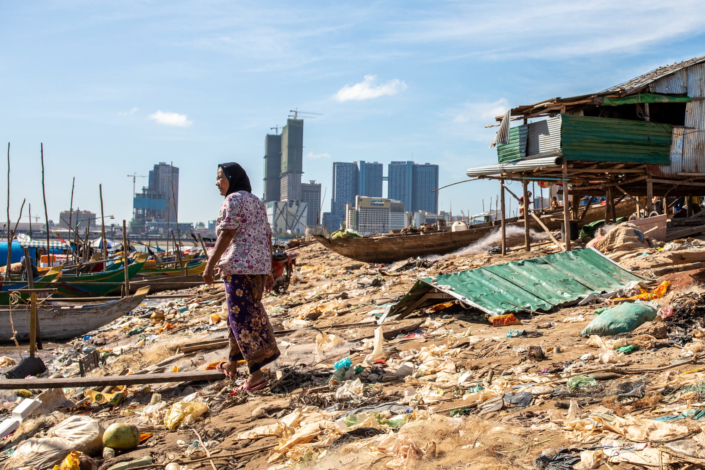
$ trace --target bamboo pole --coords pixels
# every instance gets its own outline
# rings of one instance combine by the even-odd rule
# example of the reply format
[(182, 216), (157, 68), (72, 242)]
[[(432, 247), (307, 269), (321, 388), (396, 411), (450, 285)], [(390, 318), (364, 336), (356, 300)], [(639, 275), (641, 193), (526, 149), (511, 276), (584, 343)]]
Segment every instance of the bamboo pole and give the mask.
[(12, 249), (11, 251), (12, 239), (11, 227), (10, 210), (10, 170), (11, 172), (10, 163), (10, 144), (8, 141), (7, 162), (7, 246), (8, 251), (7, 256), (7, 261), (4, 279), (7, 280), (11, 280), (11, 257)]
[(198, 237), (199, 241), (204, 252), (206, 259), (208, 259), (209, 258), (207, 249), (205, 245), (204, 241), (200, 233), (199, 232)]
[[(21, 206), (20, 213), (16, 222), (10, 234), (9, 238), (10, 240), (14, 239), (17, 229), (19, 223), (22, 217), (24, 205), (25, 205), (26, 199), (24, 199)], [(6, 266), (6, 272), (5, 270), (6, 277), (6, 281), (11, 281), (11, 256), (10, 245), (8, 242), (8, 263)]]
[[(71, 196), (70, 207), (70, 211), (68, 225), (68, 238), (70, 244), (71, 237), (72, 223), (73, 205), (73, 201), (75, 185), (75, 177), (73, 177)], [(48, 231), (48, 226), (47, 229)], [(74, 261), (75, 263), (75, 258)]]
[(105, 261), (103, 265), (103, 271), (106, 271), (107, 267), (107, 261), (108, 257), (107, 250), (107, 244), (105, 231), (104, 214), (103, 204), (102, 189), (102, 184), (99, 184), (100, 203), (101, 213), (101, 226), (102, 244), (102, 248), (103, 258)]
[(50, 236), (48, 214), (46, 198), (45, 185), (45, 172), (43, 150), (43, 143), (41, 143), (40, 152), (41, 150), (41, 159), (42, 181), (42, 186), (43, 200), (45, 216), (46, 230), (47, 252), (48, 259), (47, 259), (49, 266), (52, 266), (51, 259)]
[(31, 208), (31, 204), (32, 203), (28, 204), (29, 210), (29, 234), (30, 240), (32, 237), (32, 217)]
[[(173, 162), (171, 162), (170, 173), (172, 200), (175, 212), (175, 217), (176, 229), (179, 241), (178, 245), (175, 239), (174, 242), (174, 246), (178, 253), (178, 257), (182, 273), (182, 274), (186, 274), (182, 260), (181, 255), (180, 242), (181, 238), (180, 235), (180, 231), (178, 221), (178, 210), (176, 201), (175, 196), (173, 174)], [(173, 231), (172, 234), (173, 237)]]
[(171, 234), (174, 239), (174, 245), (177, 246), (177, 251), (176, 249), (177, 257), (181, 270), (183, 276), (184, 273), (184, 267), (181, 254), (181, 250), (178, 248), (175, 236), (173, 232)]
[(525, 238), (525, 248), (527, 252), (531, 250), (530, 234), (529, 213), (528, 181), (523, 179), (522, 183), (523, 185), (523, 210)]
[(128, 259), (127, 254), (128, 247), (127, 243), (126, 220), (123, 220), (123, 257), (124, 281), (125, 279), (123, 297), (129, 295), (130, 291), (129, 284)]
[(34, 278), (32, 270), (32, 264), (28, 248), (24, 248), (25, 260), (25, 268), (27, 272), (27, 282), (30, 292), (30, 356), (34, 356), (36, 346), (39, 350), (43, 349), (42, 346), (37, 311), (37, 301), (36, 292), (34, 292)]
[(505, 194), (504, 181), (500, 179), (501, 195), (501, 255), (504, 256), (506, 255), (506, 227), (505, 204)]
[(570, 214), (568, 206), (568, 166), (567, 160), (564, 159), (562, 171), (563, 173), (563, 187), (564, 217), (564, 232), (565, 238), (564, 242), (566, 251), (571, 251), (571, 243)]

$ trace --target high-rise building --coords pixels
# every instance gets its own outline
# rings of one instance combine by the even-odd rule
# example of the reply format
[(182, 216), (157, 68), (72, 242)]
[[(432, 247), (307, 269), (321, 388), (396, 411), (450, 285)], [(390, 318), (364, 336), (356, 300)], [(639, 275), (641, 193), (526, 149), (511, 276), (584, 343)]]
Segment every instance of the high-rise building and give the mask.
[(142, 188), (142, 192), (135, 195), (133, 202), (133, 207), (135, 211), (135, 218), (131, 225), (132, 231), (138, 233), (146, 231), (146, 222), (163, 222), (175, 228), (176, 218), (178, 211), (179, 189), (179, 168), (160, 161), (149, 173), (148, 186)]
[(424, 211), (435, 214), (438, 208), (438, 193), (433, 191), (438, 189), (439, 179), (439, 165), (428, 164), (417, 164), (411, 161), (404, 162), (391, 162), (388, 166), (388, 198), (403, 201), (410, 212)]
[(283, 127), (281, 137), (281, 161), (280, 200), (284, 201), (293, 200), (301, 200), (301, 186), (303, 155), (303, 119), (288, 119), (287, 124)]
[(71, 229), (74, 230), (79, 223), (79, 230), (81, 229), (85, 230), (86, 226), (91, 227), (97, 227), (96, 214), (86, 210), (77, 209), (72, 211), (68, 210), (63, 211), (60, 213), (59, 224), (60, 229), (69, 229), (69, 220), (71, 223)]
[(376, 233), (386, 233), (391, 230), (398, 230), (405, 227), (405, 208), (403, 202), (382, 198), (376, 198), (361, 196), (356, 196), (354, 205), (350, 204), (346, 205), (346, 227), (362, 235), (368, 235)]
[(307, 203), (307, 212), (306, 227), (313, 229), (320, 225), (321, 192), (321, 183), (316, 184), (315, 180), (311, 180), (309, 184), (305, 183), (301, 184), (301, 200)]
[(434, 192), (439, 186), (439, 166), (432, 164), (427, 163), (423, 164), (415, 164), (413, 174), (413, 188), (412, 211), (425, 211), (431, 213), (436, 214), (438, 209), (438, 191)]
[(414, 163), (411, 161), (393, 161), (388, 166), (388, 198), (404, 202), (405, 206), (407, 210), (412, 210), (413, 190), (413, 171)]
[(338, 216), (342, 216), (345, 220), (347, 204), (355, 205), (355, 198), (358, 194), (359, 184), (358, 180), (359, 174), (359, 170), (356, 163), (339, 162), (333, 162), (332, 167), (332, 187), (331, 214)]
[(358, 194), (362, 196), (375, 197), (382, 197), (383, 189), (383, 164), (375, 162), (371, 163), (363, 161), (357, 162), (359, 172), (358, 183)]
[(281, 169), (282, 136), (267, 134), (265, 140), (264, 173), (264, 202), (276, 201), (280, 201), (281, 191), (280, 185)]

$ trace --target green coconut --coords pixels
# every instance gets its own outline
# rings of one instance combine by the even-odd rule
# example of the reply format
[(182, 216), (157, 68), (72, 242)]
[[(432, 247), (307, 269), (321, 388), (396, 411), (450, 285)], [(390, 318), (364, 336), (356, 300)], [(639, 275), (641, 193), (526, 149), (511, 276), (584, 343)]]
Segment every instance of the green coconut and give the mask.
[(103, 443), (105, 447), (109, 447), (118, 450), (131, 450), (137, 448), (140, 442), (140, 433), (137, 427), (131, 424), (119, 423), (114, 423), (107, 428), (103, 436)]

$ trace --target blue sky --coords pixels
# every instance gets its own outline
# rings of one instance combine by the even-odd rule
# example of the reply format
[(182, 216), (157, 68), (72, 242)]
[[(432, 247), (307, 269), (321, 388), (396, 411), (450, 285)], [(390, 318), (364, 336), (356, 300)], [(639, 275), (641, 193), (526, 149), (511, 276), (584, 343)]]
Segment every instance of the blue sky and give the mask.
[[(75, 207), (99, 212), (98, 184), (103, 183), (105, 211), (120, 220), (131, 217), (132, 182), (127, 173), (146, 175), (155, 162), (172, 162), (181, 169), (180, 221), (205, 221), (216, 217), (221, 198), (214, 186), (217, 163), (237, 160), (248, 170), (255, 194), (262, 195), (264, 136), (274, 125), (283, 125), (292, 108), (324, 114), (305, 122), (304, 179), (321, 181), (327, 193), (324, 210), (330, 205), (332, 161), (388, 161), (409, 159), (440, 164), (441, 186), (465, 179), (465, 168), (496, 163), (496, 152), (488, 148), (495, 131), (483, 128), (509, 107), (557, 96), (570, 96), (601, 90), (662, 65), (704, 54), (705, 3), (694, 1), (491, 2), (431, 1), (324, 2), (236, 1), (87, 1), (77, 0), (18, 2), (4, 0), (0, 2), (0, 140), (4, 162), (7, 142), (11, 142), (12, 174), (11, 215), (16, 219), (23, 197), (32, 205), (33, 215), (42, 212), (39, 142), (44, 142), (49, 217), (57, 222), (59, 212), (69, 207), (72, 176), (76, 178)], [(480, 182), (458, 185), (440, 192), (440, 209), (481, 211), (482, 203), (497, 194), (497, 183)], [(4, 211), (7, 190), (3, 173), (0, 200)]]

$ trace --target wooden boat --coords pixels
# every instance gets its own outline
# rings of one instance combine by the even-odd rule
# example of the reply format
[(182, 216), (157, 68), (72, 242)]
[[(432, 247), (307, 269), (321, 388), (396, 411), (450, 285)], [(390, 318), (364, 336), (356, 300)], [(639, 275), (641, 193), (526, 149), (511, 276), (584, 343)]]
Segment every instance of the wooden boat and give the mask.
[[(130, 281), (130, 292), (134, 293), (140, 288), (146, 286), (150, 288), (150, 292), (155, 293), (173, 290), (185, 289), (191, 287), (196, 287), (204, 283), (201, 274), (187, 274), (189, 275), (167, 276), (155, 276), (143, 277), (137, 276)], [(118, 289), (112, 293), (120, 293)]]
[[(137, 291), (135, 295), (109, 302), (91, 305), (82, 304), (68, 306), (64, 303), (57, 305), (42, 305), (37, 310), (41, 339), (47, 341), (66, 340), (82, 336), (89, 332), (99, 328), (121, 317), (140, 305), (149, 292), (149, 287), (143, 287)], [(29, 305), (12, 306), (12, 318), (18, 340), (28, 340), (30, 332), (29, 323)], [(0, 308), (0, 340), (7, 341), (13, 337), (9, 308)]]
[[(176, 262), (176, 267), (151, 269), (143, 269), (137, 274), (137, 278), (170, 276), (181, 276), (183, 273), (180, 266)], [(201, 275), (205, 270), (207, 261), (194, 261), (185, 266), (187, 271), (187, 275)]]
[[(77, 276), (63, 275), (61, 283), (57, 284), (58, 293), (52, 295), (59, 297), (74, 297), (97, 296), (104, 296), (115, 289), (115, 283), (124, 281), (124, 270), (116, 270), (97, 273), (82, 274)], [(147, 254), (141, 254), (133, 263), (128, 266), (128, 277), (131, 279), (141, 270), (147, 258)]]
[[(443, 231), (421, 234), (395, 235), (383, 235), (360, 238), (336, 239), (330, 239), (320, 235), (314, 235), (317, 241), (330, 250), (357, 261), (372, 263), (389, 263), (414, 257), (421, 257), (435, 254), (440, 255), (451, 253), (466, 247), (495, 231), (500, 229), (499, 222), (476, 225), (467, 230), (457, 232)], [(542, 221), (550, 230), (559, 230), (563, 221), (562, 212), (540, 217)], [(582, 222), (588, 223), (604, 219), (605, 206), (590, 207)], [(626, 217), (635, 212), (635, 204), (631, 201), (625, 201), (615, 206), (617, 217)], [(508, 246), (524, 244), (524, 235), (520, 237), (507, 237)], [(523, 228), (524, 222), (515, 218), (507, 219), (508, 225), (514, 225)], [(530, 220), (530, 227), (540, 234), (543, 230), (535, 220)]]
[[(34, 280), (35, 288), (42, 288), (51, 287), (49, 284), (62, 276), (62, 266), (52, 267), (44, 276), (39, 277)], [(9, 305), (9, 290), (28, 288), (28, 284), (12, 284), (8, 285), (4, 285), (0, 287), (0, 305)], [(20, 293), (22, 299), (25, 300), (29, 299), (29, 294), (24, 294)]]

